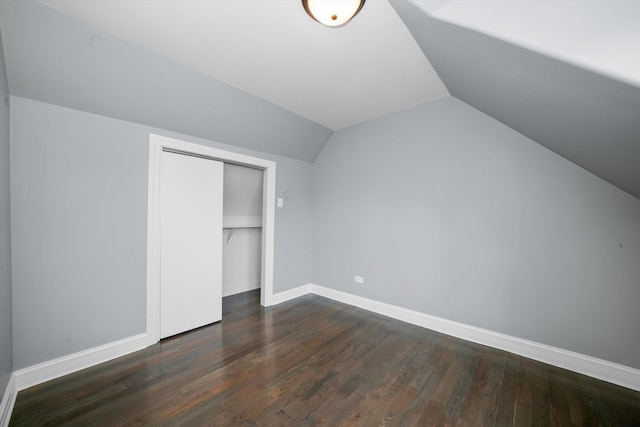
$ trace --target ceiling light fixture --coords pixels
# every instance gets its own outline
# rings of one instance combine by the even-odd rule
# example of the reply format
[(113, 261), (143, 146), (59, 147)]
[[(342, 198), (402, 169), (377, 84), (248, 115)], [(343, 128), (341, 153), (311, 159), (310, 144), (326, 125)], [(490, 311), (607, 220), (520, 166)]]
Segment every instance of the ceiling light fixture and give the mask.
[(301, 0), (305, 10), (311, 18), (329, 27), (338, 27), (343, 25), (350, 21), (363, 7), (365, 0)]

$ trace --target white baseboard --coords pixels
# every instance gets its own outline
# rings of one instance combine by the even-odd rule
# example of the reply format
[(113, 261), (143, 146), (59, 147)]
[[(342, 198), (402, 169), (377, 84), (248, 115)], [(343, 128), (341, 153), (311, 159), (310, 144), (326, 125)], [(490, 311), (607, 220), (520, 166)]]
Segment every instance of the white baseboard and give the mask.
[(272, 296), (270, 305), (276, 305), (296, 298), (307, 294), (311, 293), (311, 287), (314, 285), (308, 284), (295, 288), (285, 291), (274, 294)]
[(15, 383), (15, 373), (12, 373), (9, 380), (1, 401), (0, 404), (0, 427), (7, 427), (10, 421), (11, 415), (16, 399), (17, 395), (17, 391)]
[(252, 281), (240, 282), (228, 284), (223, 284), (222, 295), (224, 297), (233, 295), (261, 288), (261, 284), (260, 279), (256, 281)]
[(93, 366), (142, 349), (149, 345), (146, 333), (138, 335), (76, 353), (15, 371), (15, 389), (19, 391), (68, 374)]
[(277, 294), (278, 298), (276, 304), (298, 297), (308, 292), (373, 312), (395, 319), (469, 341), (514, 353), (529, 358), (615, 384), (640, 392), (640, 370), (589, 356), (515, 337), (460, 323), (385, 303), (312, 284), (309, 284)]

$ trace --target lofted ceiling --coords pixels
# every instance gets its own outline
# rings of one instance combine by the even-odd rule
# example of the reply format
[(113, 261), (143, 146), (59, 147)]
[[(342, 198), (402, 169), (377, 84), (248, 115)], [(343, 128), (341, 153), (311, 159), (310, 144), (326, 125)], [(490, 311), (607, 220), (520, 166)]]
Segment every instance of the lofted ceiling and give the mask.
[(19, 96), (312, 162), (334, 131), (450, 95), (462, 100), (640, 199), (640, 73), (640, 3), (636, 0), (368, 0), (358, 17), (342, 28), (327, 28), (308, 18), (298, 0), (6, 0), (0, 3), (0, 16), (10, 93)]
[(43, 4), (91, 24), (109, 33), (174, 61), (188, 68), (257, 96), (333, 130), (339, 129), (446, 96), (448, 92), (405, 26), (386, 0), (371, 0), (354, 21), (341, 28), (328, 28), (311, 20), (302, 7), (299, 0), (190, 0), (109, 0), (97, 1), (75, 0), (38, 0)]

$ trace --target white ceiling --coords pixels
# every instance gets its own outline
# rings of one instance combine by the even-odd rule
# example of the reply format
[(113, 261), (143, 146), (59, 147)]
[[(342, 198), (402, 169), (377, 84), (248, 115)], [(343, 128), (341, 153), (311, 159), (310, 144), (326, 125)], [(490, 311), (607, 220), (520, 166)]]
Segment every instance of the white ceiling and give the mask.
[(387, 0), (368, 0), (359, 15), (345, 27), (327, 28), (307, 16), (299, 0), (135, 0), (39, 0), (45, 4), (73, 17), (90, 23), (104, 31), (170, 59), (189, 68), (271, 102), (283, 108), (334, 130), (340, 129), (449, 95), (448, 91), (405, 26)]

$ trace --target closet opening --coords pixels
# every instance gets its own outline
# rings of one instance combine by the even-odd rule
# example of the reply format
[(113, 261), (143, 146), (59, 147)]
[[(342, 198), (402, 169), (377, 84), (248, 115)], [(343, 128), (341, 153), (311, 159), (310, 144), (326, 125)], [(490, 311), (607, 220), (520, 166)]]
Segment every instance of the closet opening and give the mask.
[[(151, 134), (149, 148), (149, 169), (147, 243), (147, 329), (146, 333), (148, 345), (158, 342), (161, 334), (162, 232), (162, 188), (170, 188), (163, 185), (163, 159), (174, 157), (162, 153), (172, 153), (212, 160), (223, 165), (222, 214), (221, 229), (223, 255), (210, 262), (219, 264), (223, 277), (222, 295), (216, 298), (228, 298), (259, 302), (263, 306), (272, 305), (273, 295), (274, 234), (275, 218), (275, 184), (276, 164), (272, 161)], [(205, 191), (189, 199), (195, 206), (209, 194)], [(197, 162), (192, 162), (183, 168), (181, 174), (191, 175), (190, 166), (195, 168)], [(188, 192), (203, 181), (196, 178), (191, 184), (187, 184)], [(177, 223), (189, 224), (188, 220)], [(184, 272), (191, 275), (192, 269)]]
[(223, 198), (223, 233), (222, 256), (222, 298), (259, 289), (261, 288), (262, 239), (263, 181), (263, 171), (255, 168), (229, 163), (224, 163)]

